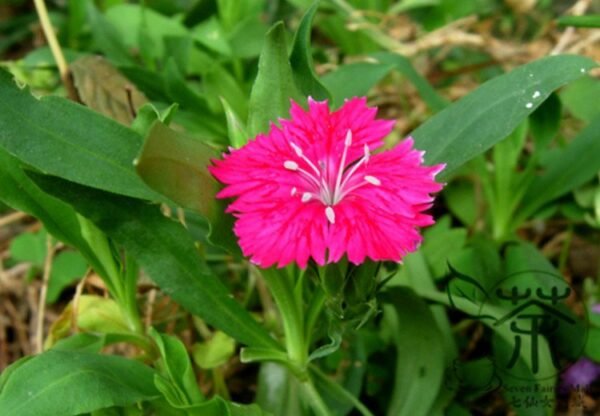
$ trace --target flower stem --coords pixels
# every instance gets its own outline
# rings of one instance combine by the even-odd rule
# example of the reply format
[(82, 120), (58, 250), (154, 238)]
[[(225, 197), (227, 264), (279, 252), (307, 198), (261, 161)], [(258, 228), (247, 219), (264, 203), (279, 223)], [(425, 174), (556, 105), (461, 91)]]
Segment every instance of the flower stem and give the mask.
[(288, 355), (292, 364), (300, 368), (304, 369), (307, 363), (308, 351), (308, 347), (305, 340), (302, 310), (302, 305), (298, 303), (291, 278), (285, 270), (268, 269), (262, 271), (262, 275), (278, 307), (282, 320), (285, 337), (286, 347)]
[(308, 379), (302, 383), (303, 390), (312, 408), (317, 416), (331, 416), (331, 413), (310, 379)]

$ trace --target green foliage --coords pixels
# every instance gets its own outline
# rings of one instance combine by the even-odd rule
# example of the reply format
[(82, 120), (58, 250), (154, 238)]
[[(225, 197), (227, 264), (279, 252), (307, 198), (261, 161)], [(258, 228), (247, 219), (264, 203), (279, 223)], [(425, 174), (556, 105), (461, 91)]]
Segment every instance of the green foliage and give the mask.
[[(153, 371), (139, 362), (115, 356), (109, 356), (77, 351), (50, 350), (21, 364), (11, 373), (0, 391), (0, 408), (8, 411), (7, 416), (11, 415), (62, 416), (77, 415), (111, 406), (124, 406), (155, 399), (160, 396), (153, 384)], [(67, 396), (65, 389), (70, 392)]]
[[(571, 270), (571, 242), (596, 241), (600, 215), (600, 188), (595, 178), (600, 170), (598, 80), (586, 74), (597, 64), (583, 56), (552, 56), (524, 64), (503, 75), (497, 54), (466, 45), (427, 46), (460, 18), (476, 14), (481, 20), (494, 11), (493, 30), (520, 43), (553, 25), (548, 1), (524, 16), (495, 0), (349, 0), (268, 2), (264, 0), (158, 1), (88, 0), (54, 4), (51, 15), (82, 105), (63, 99), (52, 51), (27, 40), (36, 17), (28, 11), (0, 24), (0, 52), (32, 48), (21, 61), (3, 61), (0, 79), (0, 202), (40, 219), (45, 231), (13, 237), (7, 264), (31, 262), (31, 277), (41, 274), (46, 257), (47, 233), (61, 242), (53, 262), (46, 298), (59, 313), (46, 334), (45, 352), (15, 362), (0, 374), (0, 413), (11, 415), (160, 415), (171, 416), (350, 415), (462, 415), (485, 406), (491, 392), (504, 385), (493, 397), (517, 414), (553, 414), (557, 379), (551, 353), (574, 361), (582, 354), (598, 362), (599, 326), (593, 315), (589, 323), (561, 304), (558, 310), (577, 324), (538, 336), (537, 362), (531, 354), (533, 338), (524, 336), (517, 355), (515, 333), (505, 318), (515, 308), (496, 291), (510, 277), (518, 290), (567, 286), (559, 271), (567, 270), (576, 284), (585, 277)], [(423, 244), (397, 264), (368, 261), (359, 266), (343, 261), (333, 266), (260, 270), (244, 260), (233, 230), (234, 216), (224, 212), (229, 201), (214, 199), (219, 187), (207, 167), (230, 146), (237, 149), (289, 113), (291, 99), (305, 107), (308, 96), (338, 107), (351, 96), (368, 96), (383, 117), (404, 117), (397, 124), (404, 134), (429, 115), (434, 114), (411, 133), (427, 164), (446, 163), (441, 179), (447, 183), (432, 208), (437, 224), (423, 231)], [(79, 294), (69, 302), (64, 291), (90, 269), (101, 277), (109, 295)], [(594, 27), (597, 15), (558, 17), (559, 26)], [(581, 290), (586, 310), (600, 299), (597, 285), (589, 278)], [(466, 85), (490, 79), (453, 104), (447, 99)], [(101, 354), (104, 348), (115, 344), (129, 358)], [(242, 406), (230, 401), (228, 388), (248, 401), (256, 404)], [(519, 403), (549, 399), (549, 406), (527, 408)], [(525, 392), (532, 382), (547, 392)], [(548, 229), (560, 228), (560, 238), (549, 238)], [(525, 239), (546, 244), (543, 251)]]

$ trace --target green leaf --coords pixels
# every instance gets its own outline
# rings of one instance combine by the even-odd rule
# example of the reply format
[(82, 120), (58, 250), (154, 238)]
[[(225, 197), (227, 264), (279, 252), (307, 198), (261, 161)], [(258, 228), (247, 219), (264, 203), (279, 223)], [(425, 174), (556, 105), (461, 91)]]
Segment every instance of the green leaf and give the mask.
[(96, 272), (102, 276), (106, 275), (105, 269), (81, 234), (79, 221), (74, 210), (67, 204), (45, 193), (25, 175), (18, 160), (0, 148), (0, 199), (11, 207), (18, 209), (36, 217), (43, 223), (46, 230), (56, 238), (78, 249), (92, 266)]
[(9, 248), (11, 258), (19, 262), (27, 262), (40, 268), (43, 267), (47, 252), (46, 245), (46, 232), (39, 232), (35, 233), (22, 233), (11, 240)]
[(17, 87), (8, 73), (0, 70), (0, 146), (22, 161), (43, 172), (65, 178), (81, 184), (137, 198), (152, 200), (165, 199), (147, 187), (135, 172), (132, 162), (141, 146), (141, 137), (125, 127), (82, 106), (62, 98), (54, 97), (45, 97), (39, 100)]
[(235, 354), (235, 341), (230, 337), (220, 331), (216, 331), (213, 337), (201, 343), (198, 343), (193, 346), (193, 355), (194, 361), (200, 368), (207, 369), (212, 369), (223, 365)]
[(258, 73), (251, 92), (248, 125), (249, 132), (252, 136), (268, 130), (270, 122), (275, 121), (280, 117), (287, 116), (291, 98), (300, 101), (301, 96), (296, 87), (287, 53), (286, 35), (283, 23), (279, 22), (272, 27), (267, 34), (259, 60)]
[(221, 102), (226, 115), (227, 127), (228, 135), (231, 146), (235, 148), (239, 148), (246, 144), (249, 138), (244, 124), (225, 99), (221, 97)]
[(440, 0), (403, 0), (398, 2), (389, 9), (387, 13), (402, 13), (411, 10), (419, 8), (432, 6), (436, 6), (440, 4)]
[(343, 103), (344, 99), (360, 96), (364, 96), (382, 79), (394, 68), (394, 64), (383, 64), (368, 62), (361, 62), (344, 65), (334, 71), (327, 74), (323, 77), (323, 83), (330, 92), (333, 97), (333, 107), (338, 107)]
[(143, 50), (147, 45), (142, 44), (144, 41), (152, 47), (146, 49), (150, 52), (152, 58), (159, 59), (165, 55), (165, 44), (164, 39), (168, 36), (184, 36), (188, 34), (188, 31), (183, 24), (178, 21), (178, 19), (165, 16), (143, 5), (133, 4), (119, 4), (108, 9), (105, 14), (107, 20), (114, 28), (119, 37), (119, 41), (131, 49)]
[(133, 64), (134, 62), (126, 46), (120, 33), (97, 9), (92, 1), (87, 1), (87, 14), (90, 28), (92, 29), (92, 37), (96, 47), (102, 51), (106, 56), (114, 62), (122, 64)]
[(177, 390), (180, 396), (179, 405), (190, 405), (204, 401), (204, 397), (198, 386), (188, 353), (183, 343), (178, 338), (164, 334), (159, 333), (152, 328), (150, 334), (158, 347), (161, 356), (160, 367), (163, 374)]
[(95, 353), (99, 353), (105, 344), (107, 338), (103, 335), (96, 335), (85, 333), (78, 333), (67, 338), (60, 340), (53, 346), (53, 350), (67, 351), (71, 351), (75, 350), (80, 352)]
[(561, 102), (556, 93), (552, 93), (537, 110), (532, 113), (529, 119), (529, 128), (534, 139), (537, 151), (543, 152), (558, 132), (560, 127), (562, 112), (562, 107)]
[(52, 263), (52, 267), (49, 281), (46, 301), (50, 304), (55, 302), (63, 290), (73, 282), (82, 278), (85, 274), (88, 267), (88, 264), (82, 255), (73, 251), (62, 251), (54, 259)]
[(600, 14), (590, 14), (592, 15), (574, 16), (564, 16), (557, 19), (557, 23), (561, 26), (569, 26), (589, 28), (600, 28)]
[(76, 351), (68, 351), (50, 350), (31, 359), (18, 367), (9, 377), (0, 394), (0, 409), (4, 409), (6, 416), (65, 416), (76, 415), (111, 406), (124, 406), (157, 398), (159, 394), (153, 384), (153, 371), (139, 362), (115, 356), (108, 356)]
[(279, 344), (257, 323), (255, 319), (232, 298), (226, 288), (218, 279), (202, 262), (193, 241), (187, 232), (181, 225), (170, 219), (163, 216), (157, 206), (149, 205), (142, 201), (111, 194), (59, 179), (31, 173), (37, 183), (44, 189), (73, 204), (79, 212), (91, 220), (99, 228), (123, 247), (136, 259), (138, 263), (163, 291), (190, 312), (201, 317), (210, 324), (222, 330), (239, 341), (250, 346), (280, 348)]
[(305, 13), (301, 21), (294, 38), (292, 50), (290, 57), (290, 62), (296, 84), (302, 93), (306, 96), (310, 96), (315, 99), (319, 100), (330, 99), (330, 94), (320, 81), (314, 69), (310, 47), (311, 41), (311, 30), (314, 17), (319, 6), (319, 1), (316, 1)]
[(150, 129), (141, 152), (136, 161), (136, 169), (141, 178), (152, 188), (165, 195), (184, 208), (189, 208), (199, 212), (206, 216), (213, 215), (216, 208), (215, 195), (218, 189), (218, 185), (207, 170), (211, 158), (217, 157), (215, 150), (198, 140), (174, 131), (157, 120)]
[(387, 290), (390, 302), (394, 305), (396, 322), (395, 341), (397, 352), (395, 383), (387, 415), (396, 416), (408, 415), (412, 416), (428, 414), (441, 386), (445, 364), (443, 344), (443, 337), (427, 304), (410, 289), (403, 287), (392, 287)]
[(412, 133), (415, 140), (415, 147), (427, 152), (425, 157), (427, 164), (446, 163), (446, 168), (442, 173), (443, 178), (467, 161), (486, 150), (500, 140), (506, 137), (556, 89), (582, 76), (596, 64), (586, 57), (565, 55), (547, 57), (517, 68), (510, 72), (489, 81), (468, 95), (431, 118)]
[[(119, 306), (113, 299), (92, 295), (80, 295), (77, 305), (76, 316), (77, 328), (83, 331), (104, 334), (116, 334), (133, 335), (127, 323), (124, 318)], [(70, 302), (51, 326), (45, 344), (46, 349), (51, 347), (60, 340), (65, 338), (71, 333), (74, 320), (73, 302)]]
[(575, 117), (586, 122), (590, 122), (595, 118), (600, 116), (600, 100), (595, 99), (600, 95), (600, 80), (590, 77), (584, 77), (568, 85), (565, 89), (561, 91), (560, 96), (562, 102), (568, 111)]
[(600, 140), (598, 140), (598, 132), (600, 128), (600, 118), (598, 118), (587, 127), (564, 149), (556, 154), (547, 164), (543, 173), (534, 180), (526, 191), (521, 205), (517, 212), (516, 225), (532, 215), (545, 204), (580, 186), (593, 177), (600, 171)]
[(197, 26), (193, 29), (193, 35), (194, 39), (209, 49), (220, 54), (228, 57), (232, 55), (231, 48), (219, 22), (215, 17), (212, 17)]
[(188, 84), (177, 65), (173, 57), (168, 59), (165, 70), (166, 82), (166, 89), (169, 96), (173, 101), (178, 103), (184, 108), (191, 110), (198, 114), (210, 113), (208, 105), (205, 98), (189, 87)]
[(373, 54), (371, 56), (381, 63), (384, 64), (391, 64), (395, 65), (395, 69), (409, 80), (413, 85), (421, 97), (429, 107), (429, 108), (435, 112), (440, 111), (449, 105), (448, 101), (437, 93), (435, 90), (425, 78), (416, 71), (409, 59), (401, 55), (387, 52), (382, 52)]

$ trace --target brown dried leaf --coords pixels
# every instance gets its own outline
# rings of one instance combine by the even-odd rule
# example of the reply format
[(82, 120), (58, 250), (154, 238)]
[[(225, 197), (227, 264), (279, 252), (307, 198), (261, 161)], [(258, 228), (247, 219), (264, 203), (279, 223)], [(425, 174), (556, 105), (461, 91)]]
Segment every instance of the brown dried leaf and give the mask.
[(105, 58), (98, 56), (86, 56), (75, 61), (70, 67), (75, 85), (80, 99), (84, 104), (100, 113), (126, 125), (130, 125), (141, 106), (148, 101), (145, 95), (140, 91), (112, 65)]

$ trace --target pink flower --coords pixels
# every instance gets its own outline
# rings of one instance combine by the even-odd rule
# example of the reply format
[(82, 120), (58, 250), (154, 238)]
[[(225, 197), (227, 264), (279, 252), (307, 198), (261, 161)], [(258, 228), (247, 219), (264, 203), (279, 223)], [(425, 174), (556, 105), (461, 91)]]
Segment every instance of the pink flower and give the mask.
[(268, 135), (260, 134), (239, 150), (233, 149), (210, 167), (210, 172), (226, 186), (216, 197), (221, 198), (236, 198), (226, 210), (236, 216), (234, 231), (244, 254), (261, 267), (284, 266), (295, 261), (301, 268), (305, 268), (310, 258), (320, 265), (339, 261), (345, 254), (353, 264), (361, 264), (366, 259), (400, 261), (404, 255), (418, 248), (421, 238), (417, 228), (433, 224), (432, 216), (422, 213), (432, 205), (432, 194), (440, 190), (442, 185), (434, 181), (434, 177), (445, 165), (423, 166), (423, 152), (413, 150), (413, 138), (407, 138), (390, 151), (371, 153), (383, 145), (383, 139), (392, 129), (394, 121), (375, 119), (377, 109), (367, 107), (365, 97), (348, 100), (338, 111), (330, 112), (327, 102), (309, 101), (309, 111), (292, 102), (291, 120), (280, 120), (281, 128), (272, 123)]

